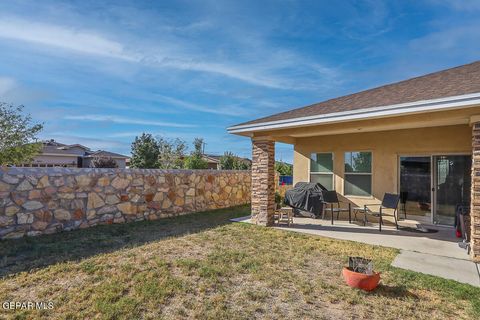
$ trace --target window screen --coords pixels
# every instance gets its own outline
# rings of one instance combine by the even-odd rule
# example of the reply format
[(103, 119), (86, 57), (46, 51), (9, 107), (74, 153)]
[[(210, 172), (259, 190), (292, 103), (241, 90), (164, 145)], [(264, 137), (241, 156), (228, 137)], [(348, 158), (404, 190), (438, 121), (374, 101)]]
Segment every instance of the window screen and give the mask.
[(333, 153), (312, 153), (310, 160), (310, 182), (319, 183), (329, 190), (334, 190), (333, 175)]
[(372, 165), (371, 167), (372, 159), (372, 152), (346, 152), (344, 157), (345, 169), (344, 195), (369, 196), (372, 194)]

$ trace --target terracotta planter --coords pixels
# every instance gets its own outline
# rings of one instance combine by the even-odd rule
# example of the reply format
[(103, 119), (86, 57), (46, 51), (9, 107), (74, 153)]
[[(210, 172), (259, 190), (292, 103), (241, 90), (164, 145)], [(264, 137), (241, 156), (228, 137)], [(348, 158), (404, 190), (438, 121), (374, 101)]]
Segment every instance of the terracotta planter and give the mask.
[(344, 267), (342, 271), (343, 276), (346, 282), (350, 287), (357, 288), (367, 291), (372, 291), (377, 287), (380, 280), (380, 273), (376, 273), (369, 275), (362, 273), (353, 272), (348, 267)]

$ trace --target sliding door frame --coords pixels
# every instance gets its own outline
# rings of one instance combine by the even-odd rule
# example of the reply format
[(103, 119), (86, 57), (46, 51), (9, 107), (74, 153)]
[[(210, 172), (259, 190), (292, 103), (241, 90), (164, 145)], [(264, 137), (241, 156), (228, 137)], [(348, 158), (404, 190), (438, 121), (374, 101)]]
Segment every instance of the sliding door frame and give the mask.
[(398, 194), (400, 194), (401, 187), (400, 182), (401, 184), (401, 158), (404, 157), (421, 157), (430, 158), (430, 210), (429, 223), (433, 224), (433, 220), (434, 208), (433, 198), (434, 194), (433, 189), (434, 182), (433, 177), (433, 175), (434, 177), (432, 164), (433, 160), (433, 155), (428, 153), (422, 154), (408, 154), (400, 153), (397, 157), (397, 186)]
[[(397, 189), (399, 194), (401, 189), (400, 190), (401, 161), (401, 157), (430, 157), (430, 191), (431, 195), (430, 218), (430, 222), (433, 226), (434, 222), (434, 216), (436, 213), (436, 206), (437, 194), (436, 190), (437, 180), (437, 168), (436, 161), (434, 161), (435, 157), (440, 156), (472, 156), (472, 154), (467, 152), (437, 152), (433, 153), (423, 153), (415, 154), (401, 153), (397, 154)], [(452, 227), (454, 226), (445, 225), (448, 227)], [(439, 226), (445, 226), (444, 224)]]
[[(461, 153), (444, 153), (432, 154), (431, 160), (432, 172), (432, 186), (431, 184), (432, 192), (432, 224), (435, 224), (441, 226), (452, 227), (454, 227), (450, 225), (446, 225), (435, 223), (434, 215), (436, 215), (437, 203), (437, 185), (438, 183), (437, 178), (438, 174), (437, 169), (437, 161), (435, 161), (436, 157), (447, 156), (469, 156), (471, 157), (472, 155), (468, 153), (463, 153), (459, 152)], [(472, 187), (472, 183), (471, 181), (471, 186), (469, 187)]]

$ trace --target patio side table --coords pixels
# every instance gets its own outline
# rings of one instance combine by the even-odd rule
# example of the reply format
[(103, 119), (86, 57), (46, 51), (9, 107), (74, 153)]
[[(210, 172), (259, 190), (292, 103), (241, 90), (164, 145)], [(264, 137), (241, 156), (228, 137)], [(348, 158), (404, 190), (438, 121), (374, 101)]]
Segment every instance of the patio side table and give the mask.
[[(357, 221), (358, 221), (357, 218), (357, 214), (363, 214), (365, 210), (365, 207), (353, 207), (352, 210), (354, 214), (354, 220)], [(364, 226), (366, 226), (367, 222), (366, 218), (365, 216), (363, 220)]]
[(293, 225), (293, 209), (289, 207), (283, 207), (279, 209), (278, 209), (276, 215), (277, 213), (278, 217), (277, 223), (278, 225), (282, 222), (286, 222), (288, 225), (289, 227), (292, 223)]

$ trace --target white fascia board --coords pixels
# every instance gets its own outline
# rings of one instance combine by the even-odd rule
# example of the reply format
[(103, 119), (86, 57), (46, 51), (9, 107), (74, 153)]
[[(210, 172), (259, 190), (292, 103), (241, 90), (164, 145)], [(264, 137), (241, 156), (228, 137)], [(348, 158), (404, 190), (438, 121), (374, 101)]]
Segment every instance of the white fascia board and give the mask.
[(480, 93), (475, 93), (466, 95), (456, 96), (438, 99), (427, 100), (384, 106), (346, 111), (296, 118), (274, 121), (234, 126), (227, 128), (229, 133), (237, 133), (287, 128), (313, 125), (320, 124), (329, 124), (333, 123), (368, 119), (412, 114), (433, 111), (441, 111), (461, 108), (477, 104), (480, 104)]

